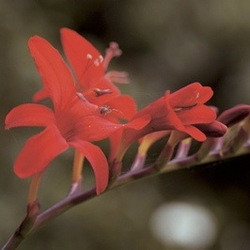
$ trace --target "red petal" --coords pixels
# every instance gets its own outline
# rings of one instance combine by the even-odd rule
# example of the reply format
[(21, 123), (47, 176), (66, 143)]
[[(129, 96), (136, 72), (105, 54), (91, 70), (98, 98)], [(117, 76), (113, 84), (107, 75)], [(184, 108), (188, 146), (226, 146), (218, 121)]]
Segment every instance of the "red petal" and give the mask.
[(195, 83), (190, 84), (171, 94), (169, 99), (171, 107), (187, 107), (198, 104), (202, 104), (206, 102), (212, 97), (213, 93), (212, 89), (210, 87), (204, 86), (203, 86), (199, 83), (195, 82)]
[(199, 105), (189, 109), (177, 112), (176, 113), (184, 125), (193, 124), (205, 123), (209, 123), (213, 122), (216, 118), (216, 114), (214, 110), (211, 108), (207, 106), (203, 105)]
[(118, 124), (111, 122), (106, 119), (96, 116), (91, 116), (93, 115), (89, 116), (85, 116), (76, 124), (75, 135), (78, 139), (79, 138), (84, 141), (98, 141), (104, 139), (108, 137), (117, 130), (123, 126), (122, 124)]
[(38, 91), (33, 95), (32, 100), (34, 102), (38, 102), (49, 97), (48, 92), (47, 93), (46, 89), (42, 88), (42, 89)]
[(72, 76), (70, 72), (58, 51), (49, 43), (44, 39), (37, 36), (30, 38), (28, 43), (31, 54), (33, 57), (36, 64), (38, 70), (42, 78), (44, 86), (52, 100), (54, 104), (55, 108), (63, 108), (76, 92)]
[(193, 138), (198, 141), (205, 141), (206, 139), (206, 135), (197, 128), (193, 126), (185, 126), (185, 131), (182, 132), (185, 132), (191, 136)]
[(151, 116), (149, 115), (145, 115), (134, 119), (130, 122), (124, 125), (127, 128), (136, 129), (134, 130), (139, 130), (145, 127), (151, 120)]
[(178, 115), (173, 109), (170, 105), (170, 95), (169, 91), (166, 91), (164, 96), (165, 100), (165, 108), (166, 112), (165, 123), (164, 121), (166, 128), (164, 129), (168, 129), (168, 125), (170, 128), (170, 126), (178, 130), (183, 131), (184, 127), (184, 126)]
[(45, 126), (45, 127), (51, 124), (55, 123), (55, 119), (54, 114), (51, 109), (50, 109), (45, 106), (38, 104), (24, 104), (16, 107), (11, 110), (6, 117), (5, 122), (6, 126), (6, 130), (7, 129), (14, 127), (23, 126)]
[(107, 102), (106, 105), (110, 107), (113, 112), (110, 114), (114, 114), (118, 117), (124, 119), (129, 120), (135, 115), (137, 108), (137, 106), (133, 98), (127, 95), (123, 95), (116, 97)]
[(68, 148), (68, 145), (55, 126), (49, 126), (44, 130), (40, 133), (30, 138), (25, 144), (23, 148), (19, 154), (16, 160), (14, 167), (14, 171), (18, 177), (22, 178), (26, 178), (36, 174), (44, 170), (53, 159)]
[(93, 169), (95, 175), (96, 183), (96, 193), (99, 194), (103, 192), (107, 188), (109, 175), (109, 169), (106, 157), (99, 147), (96, 146), (88, 142), (84, 141), (77, 140), (75, 141), (69, 143), (69, 144), (78, 150), (87, 158), (91, 165)]
[(95, 78), (103, 77), (105, 72), (102, 63), (98, 65), (95, 64), (95, 60), (100, 60), (101, 55), (98, 50), (94, 48), (92, 44), (83, 37), (76, 32), (67, 28), (61, 28), (61, 40), (65, 54), (67, 57), (72, 67), (78, 81), (84, 90), (88, 89), (91, 82)]

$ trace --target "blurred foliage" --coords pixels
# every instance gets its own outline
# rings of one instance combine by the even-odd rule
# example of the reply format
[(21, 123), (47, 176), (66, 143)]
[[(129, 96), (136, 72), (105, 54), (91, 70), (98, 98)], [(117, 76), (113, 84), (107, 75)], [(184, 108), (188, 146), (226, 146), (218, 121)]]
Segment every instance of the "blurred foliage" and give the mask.
[[(246, 0), (211, 0), (207, 1), (191, 0), (88, 0), (21, 0), (0, 0), (0, 87), (1, 103), (0, 107), (1, 137), (0, 157), (1, 161), (0, 186), (0, 242), (4, 242), (24, 216), (28, 180), (20, 180), (13, 175), (12, 166), (16, 155), (26, 139), (34, 131), (28, 128), (3, 131), (4, 117), (11, 108), (21, 103), (30, 102), (32, 95), (41, 85), (39, 76), (27, 49), (27, 39), (36, 34), (44, 37), (60, 50), (59, 31), (60, 27), (69, 27), (81, 33), (103, 52), (110, 41), (117, 41), (123, 51), (122, 57), (112, 63), (111, 68), (127, 70), (131, 77), (131, 85), (122, 87), (125, 92), (130, 94), (137, 100), (140, 108), (162, 95), (167, 88), (173, 91), (193, 81), (198, 81), (213, 87), (215, 94), (211, 103), (223, 110), (239, 103), (249, 103), (250, 91), (250, 2)], [(124, 249), (138, 250), (171, 249), (157, 241), (151, 233), (148, 221), (154, 210), (164, 202), (174, 200), (196, 201), (211, 210), (219, 220), (220, 233), (211, 249), (227, 249), (222, 247), (223, 230), (242, 220), (250, 231), (250, 197), (248, 158), (237, 159), (215, 169), (205, 168), (201, 171), (182, 171), (141, 181), (110, 192), (75, 208), (49, 223), (24, 242), (20, 249), (107, 249), (111, 250)], [(72, 152), (68, 151), (52, 163), (45, 176), (40, 192), (40, 199), (43, 209), (63, 197), (70, 183), (70, 172)], [(233, 249), (249, 249), (249, 243)], [(86, 175), (91, 175), (90, 171), (86, 171)]]

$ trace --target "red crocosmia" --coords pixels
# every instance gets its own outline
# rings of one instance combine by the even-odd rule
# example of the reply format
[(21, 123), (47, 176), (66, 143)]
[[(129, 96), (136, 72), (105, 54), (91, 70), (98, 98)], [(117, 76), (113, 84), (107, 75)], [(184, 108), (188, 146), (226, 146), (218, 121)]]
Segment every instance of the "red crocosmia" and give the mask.
[[(176, 130), (184, 132), (198, 141), (202, 141), (206, 140), (206, 135), (221, 135), (221, 133), (212, 133), (211, 131), (211, 127), (222, 128), (225, 133), (225, 126), (218, 126), (218, 122), (216, 121), (217, 126), (211, 126), (206, 129), (206, 125), (212, 124), (215, 122), (216, 116), (215, 110), (203, 104), (212, 97), (213, 93), (211, 87), (203, 86), (199, 83), (195, 82), (171, 94), (167, 90), (164, 96), (144, 108), (136, 114), (132, 120), (139, 117), (147, 114), (151, 116), (151, 121), (141, 131), (133, 131), (129, 129), (125, 129), (120, 140), (120, 147), (117, 152), (120, 158), (131, 143), (147, 134), (158, 131), (169, 130)], [(205, 132), (206, 130), (210, 132), (210, 134)], [(202, 127), (204, 131), (203, 133)]]
[[(121, 56), (121, 51), (116, 43), (111, 43), (109, 48), (106, 50), (106, 54), (104, 58), (103, 57), (96, 48), (94, 48), (90, 42), (76, 32), (67, 28), (61, 28), (61, 40), (65, 54), (73, 70), (76, 80), (76, 85), (78, 89), (88, 101), (101, 107), (103, 114), (106, 114), (106, 118), (115, 122), (119, 118), (127, 120), (131, 119), (136, 113), (136, 105), (132, 97), (125, 95), (121, 95), (120, 90), (112, 82), (124, 83), (128, 82), (127, 72), (121, 72), (113, 71), (106, 73), (109, 63), (113, 57)], [(36, 93), (33, 99), (37, 101), (47, 97), (47, 92), (43, 89)]]
[(90, 141), (96, 141), (106, 138), (118, 129), (124, 126), (128, 126), (132, 128), (139, 129), (148, 122), (143, 118), (132, 122), (128, 125), (113, 123), (104, 118), (99, 107), (88, 102), (81, 94), (77, 92), (72, 76), (69, 70), (57, 50), (52, 47), (45, 39), (35, 36), (29, 40), (29, 48), (38, 70), (42, 78), (44, 86), (48, 95), (53, 102), (54, 110), (39, 104), (25, 104), (18, 106), (11, 110), (7, 116), (5, 121), (7, 129), (20, 126), (41, 126), (46, 128), (42, 132), (28, 139), (18, 156), (14, 165), (14, 171), (20, 178), (24, 178), (32, 176), (46, 169), (49, 163), (58, 155), (63, 152), (71, 146), (81, 152), (89, 161), (93, 169), (96, 180), (96, 191), (98, 194), (104, 191), (107, 186), (109, 173), (107, 161), (105, 156), (98, 146), (93, 145)]

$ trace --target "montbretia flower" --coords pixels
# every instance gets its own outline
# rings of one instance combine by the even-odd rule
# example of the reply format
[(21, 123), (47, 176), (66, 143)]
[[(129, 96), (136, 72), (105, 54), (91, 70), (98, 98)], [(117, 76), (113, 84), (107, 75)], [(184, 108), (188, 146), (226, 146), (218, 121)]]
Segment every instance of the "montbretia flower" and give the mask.
[[(106, 118), (114, 121), (120, 118), (128, 120), (133, 117), (136, 112), (136, 105), (133, 99), (127, 95), (121, 95), (120, 90), (112, 82), (128, 83), (127, 72), (122, 72), (112, 71), (106, 73), (109, 63), (113, 57), (121, 56), (121, 51), (116, 43), (111, 43), (109, 48), (105, 51), (107, 52), (104, 58), (97, 49), (83, 37), (76, 32), (67, 28), (61, 28), (61, 40), (65, 54), (72, 68), (76, 81), (76, 87), (88, 101), (101, 107), (102, 111)], [(46, 89), (43, 89), (36, 93), (33, 99), (37, 101), (47, 97)]]
[[(206, 86), (203, 86), (199, 83), (195, 82), (171, 94), (167, 90), (165, 95), (141, 110), (135, 115), (133, 119), (149, 114), (152, 120), (141, 130), (136, 132), (129, 129), (124, 129), (123, 133), (119, 135), (120, 138), (116, 140), (120, 145), (117, 152), (118, 158), (121, 158), (130, 144), (136, 140), (144, 136), (153, 132), (168, 130), (176, 130), (185, 133), (198, 141), (202, 141), (206, 140), (207, 136), (222, 136), (226, 131), (226, 126), (216, 120), (216, 114), (214, 109), (204, 105), (212, 96), (213, 92), (211, 88)], [(115, 155), (114, 151), (111, 155)], [(117, 144), (112, 146), (117, 147)], [(157, 136), (156, 132), (155, 136)]]
[(40, 126), (45, 128), (42, 132), (28, 139), (18, 156), (14, 165), (14, 172), (21, 178), (29, 177), (39, 173), (45, 170), (50, 162), (58, 155), (63, 152), (71, 146), (81, 152), (89, 161), (93, 169), (96, 180), (96, 192), (100, 193), (107, 188), (109, 172), (106, 158), (100, 148), (89, 142), (96, 141), (106, 138), (118, 129), (124, 126), (129, 126), (133, 128), (140, 129), (145, 124), (145, 119), (138, 120), (127, 125), (113, 123), (104, 118), (99, 106), (89, 103), (81, 94), (77, 92), (71, 73), (64, 62), (58, 51), (51, 46), (45, 39), (35, 36), (29, 40), (29, 48), (43, 81), (44, 87), (48, 95), (53, 102), (54, 110), (39, 104), (24, 104), (16, 107), (10, 111), (5, 120), (6, 129), (21, 126)]

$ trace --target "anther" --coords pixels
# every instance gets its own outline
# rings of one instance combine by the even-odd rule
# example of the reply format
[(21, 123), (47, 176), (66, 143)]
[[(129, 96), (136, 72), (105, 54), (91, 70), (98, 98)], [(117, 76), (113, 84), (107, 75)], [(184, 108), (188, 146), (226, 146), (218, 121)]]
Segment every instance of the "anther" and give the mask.
[(93, 58), (91, 54), (87, 54), (86, 57), (88, 59), (92, 59)]
[(176, 112), (184, 110), (187, 110), (192, 108), (196, 106), (198, 104), (194, 104), (189, 106), (183, 107), (174, 107), (174, 111)]
[(100, 110), (100, 114), (104, 114), (105, 115), (112, 112), (112, 108), (111, 110), (110, 107), (106, 105), (104, 106), (103, 106), (99, 108)]
[(102, 63), (104, 59), (102, 55), (99, 55), (99, 62)]
[(109, 49), (112, 50), (113, 54), (113, 56), (117, 57), (121, 55), (122, 53), (122, 52), (119, 47), (118, 43), (114, 42), (111, 42), (109, 45)]
[(106, 49), (106, 51), (103, 64), (105, 69), (107, 69), (108, 66), (112, 58), (117, 57), (119, 57), (122, 53), (122, 52), (119, 47), (119, 46), (116, 42), (112, 42), (109, 44), (109, 48)]
[(96, 88), (92, 90), (95, 92), (95, 93), (97, 97), (107, 94), (111, 94), (112, 92), (112, 90), (110, 89), (102, 89)]

